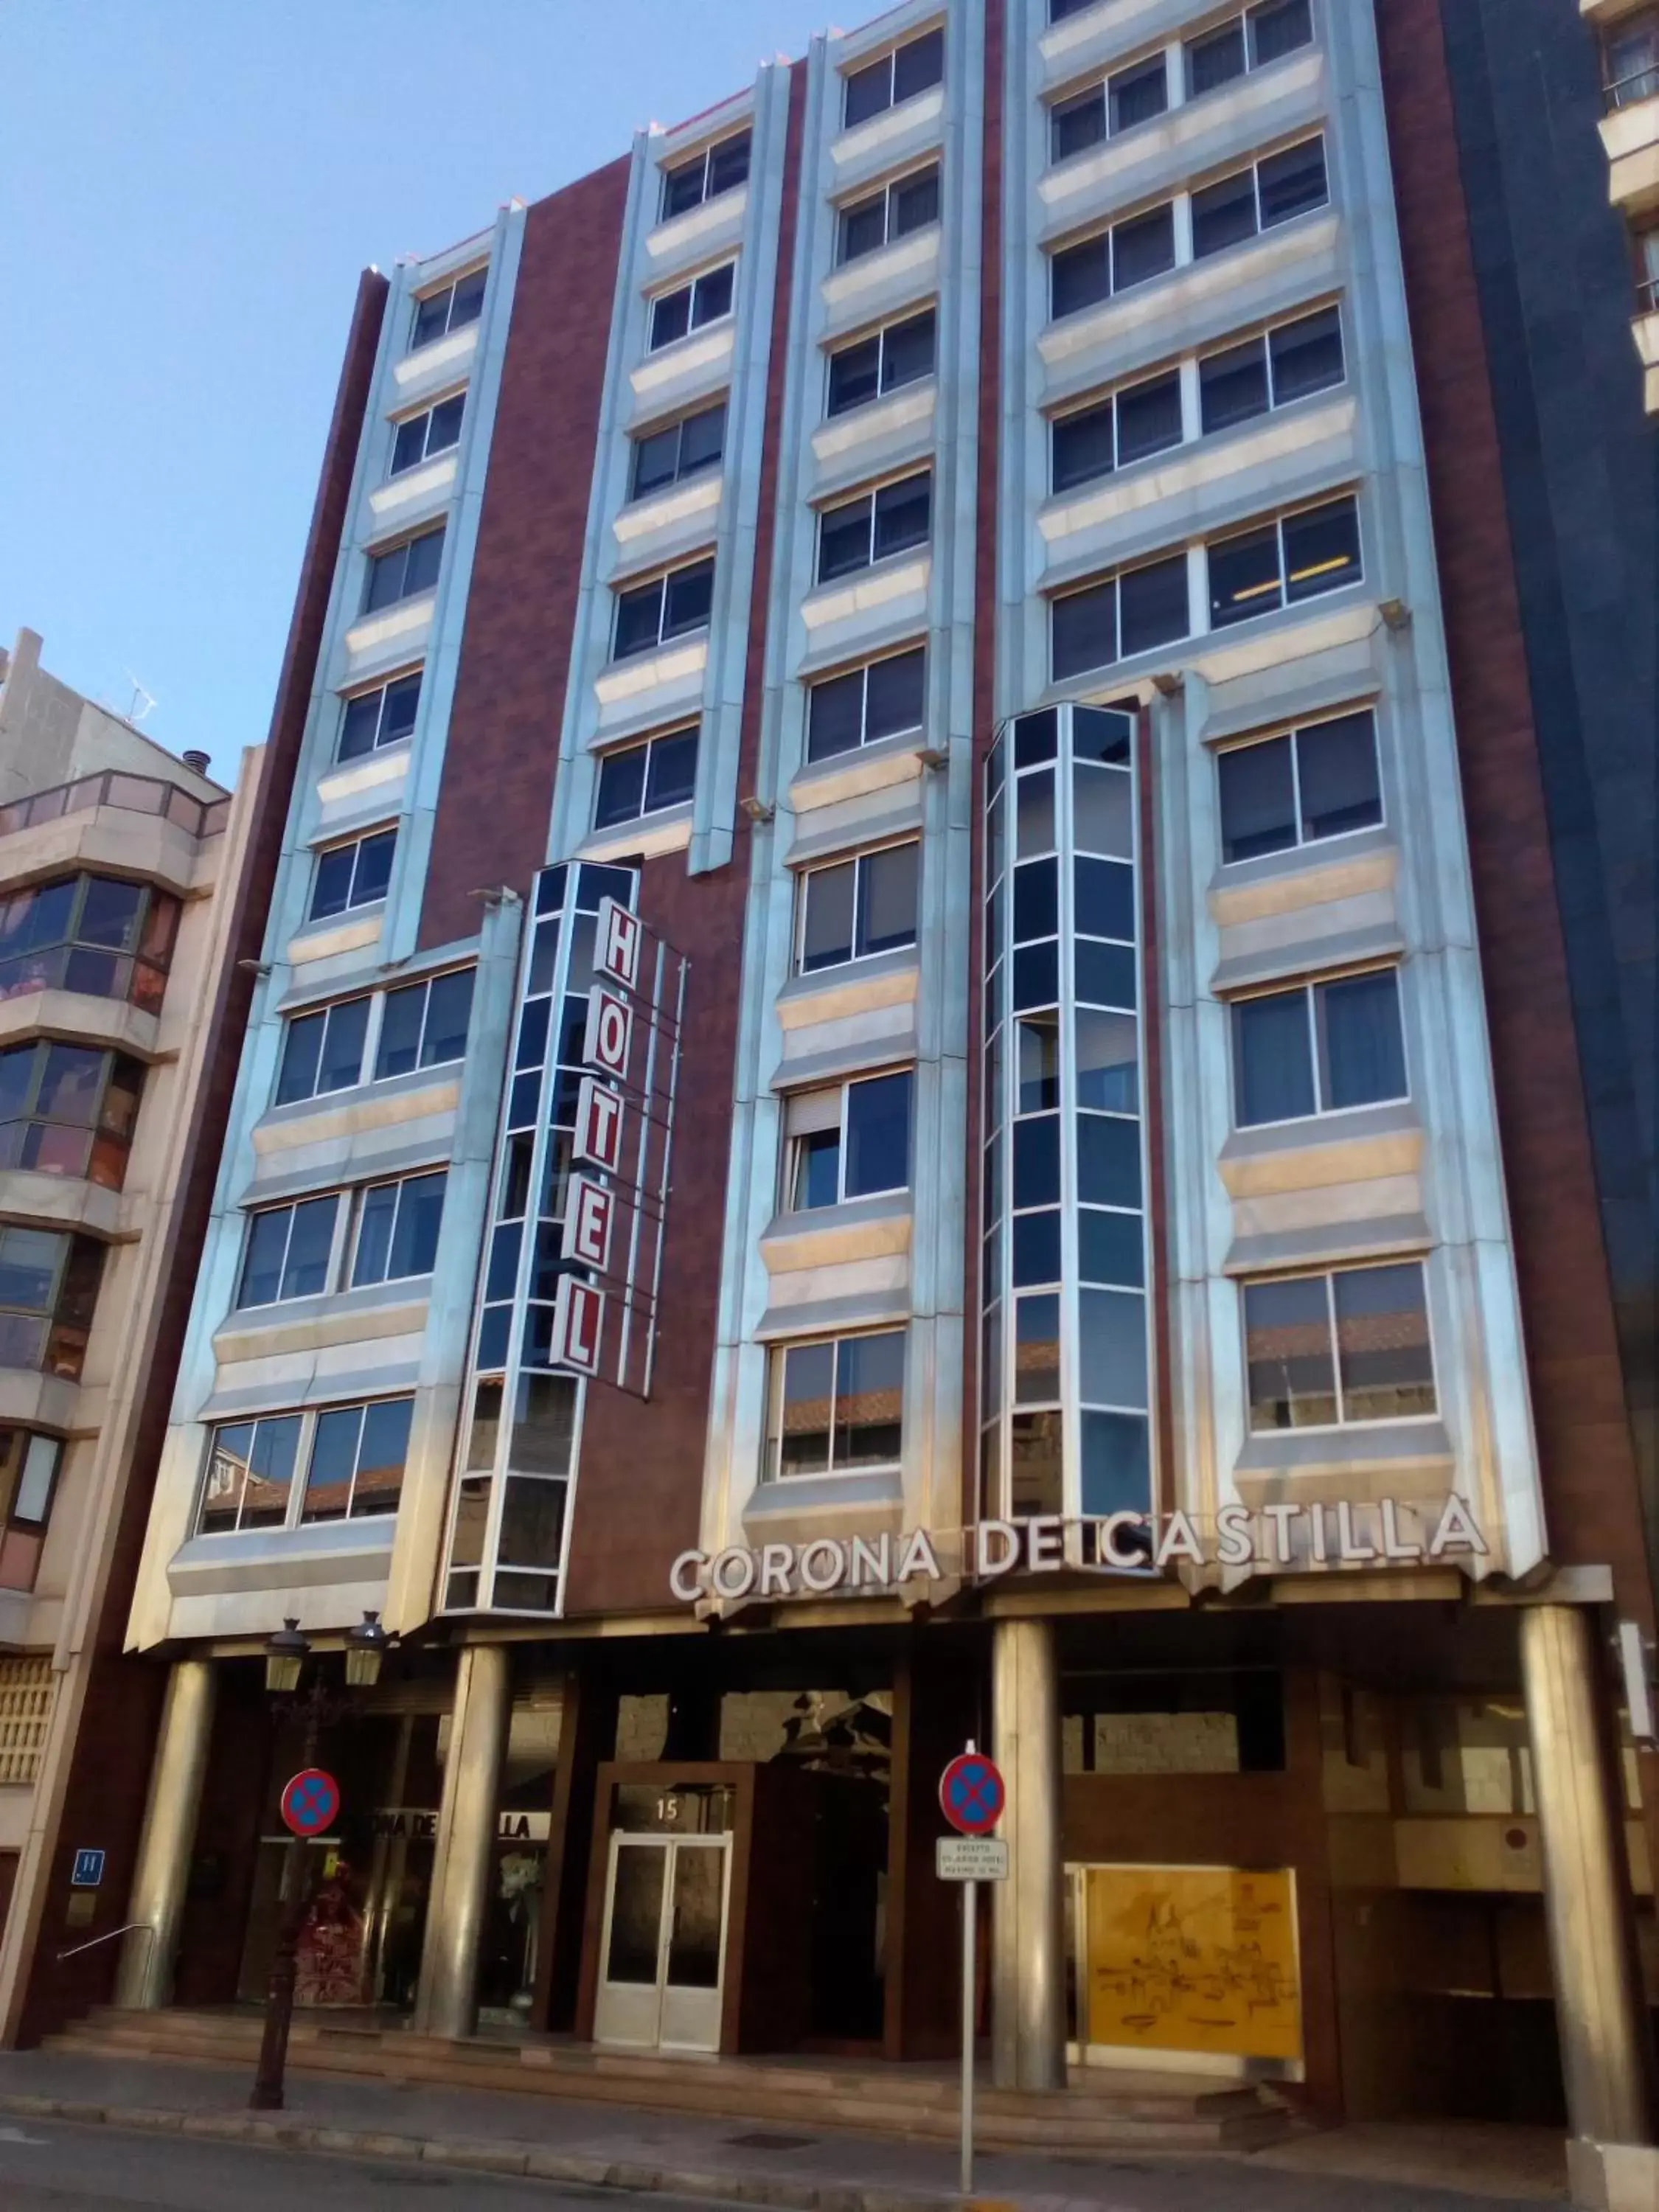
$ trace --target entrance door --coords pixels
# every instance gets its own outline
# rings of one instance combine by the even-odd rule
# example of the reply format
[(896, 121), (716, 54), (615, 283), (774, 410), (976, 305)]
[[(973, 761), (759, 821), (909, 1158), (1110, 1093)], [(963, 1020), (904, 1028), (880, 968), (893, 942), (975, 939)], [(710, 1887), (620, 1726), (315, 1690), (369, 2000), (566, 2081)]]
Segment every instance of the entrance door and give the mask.
[(596, 2039), (601, 2043), (712, 2052), (719, 2048), (723, 1962), (730, 1868), (729, 1838), (724, 1835), (665, 1838), (618, 1833), (611, 1838), (600, 1981), (595, 2021)]

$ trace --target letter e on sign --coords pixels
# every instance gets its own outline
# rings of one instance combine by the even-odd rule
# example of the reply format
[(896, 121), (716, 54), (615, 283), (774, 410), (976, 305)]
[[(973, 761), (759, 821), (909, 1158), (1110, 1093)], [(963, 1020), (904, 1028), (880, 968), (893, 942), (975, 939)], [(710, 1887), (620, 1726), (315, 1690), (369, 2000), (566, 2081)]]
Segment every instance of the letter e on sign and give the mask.
[(626, 1002), (610, 992), (597, 987), (591, 991), (582, 1055), (586, 1063), (620, 1079), (625, 1079), (629, 1065), (633, 1016)]
[(620, 1095), (591, 1076), (583, 1077), (579, 1093), (573, 1146), (575, 1160), (615, 1173), (619, 1170), (623, 1151), (623, 1103)]
[(562, 1257), (576, 1261), (603, 1272), (608, 1268), (615, 1200), (611, 1191), (583, 1176), (572, 1174), (568, 1182), (562, 1242)]
[(554, 1312), (550, 1356), (553, 1364), (571, 1368), (586, 1375), (595, 1374), (599, 1368), (605, 1304), (602, 1292), (568, 1274), (559, 1279)]
[(601, 900), (597, 916), (595, 965), (599, 972), (628, 989), (637, 985), (642, 929), (639, 918), (609, 896)]

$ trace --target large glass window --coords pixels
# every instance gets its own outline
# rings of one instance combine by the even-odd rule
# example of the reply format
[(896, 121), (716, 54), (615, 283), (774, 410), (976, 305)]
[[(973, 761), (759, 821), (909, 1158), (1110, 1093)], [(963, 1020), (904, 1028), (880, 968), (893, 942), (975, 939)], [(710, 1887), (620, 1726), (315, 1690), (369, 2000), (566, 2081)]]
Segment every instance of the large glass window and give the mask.
[(726, 405), (722, 400), (664, 428), (634, 438), (630, 496), (638, 499), (721, 464)]
[(607, 753), (600, 760), (595, 806), (595, 829), (611, 827), (690, 802), (694, 796), (699, 732), (696, 725)]
[(931, 308), (887, 326), (876, 333), (830, 355), (827, 412), (832, 417), (885, 393), (934, 374), (936, 331), (934, 311)]
[(844, 265), (939, 220), (939, 166), (937, 162), (895, 179), (839, 210), (836, 261)]
[(477, 321), (481, 315), (488, 273), (486, 267), (468, 272), (445, 287), (416, 301), (410, 343), (411, 350)]
[(943, 79), (944, 33), (936, 28), (887, 52), (876, 61), (847, 74), (844, 82), (844, 127), (849, 129), (931, 88)]
[(1243, 1288), (1251, 1430), (1259, 1432), (1432, 1416), (1437, 1406), (1422, 1267), (1413, 1261), (1247, 1283)]
[(814, 684), (809, 691), (807, 760), (823, 760), (902, 732), (921, 730), (925, 713), (926, 649), (918, 647)]
[(1374, 715), (1368, 708), (1326, 720), (1273, 737), (1253, 740), (1220, 752), (1218, 763), (1224, 862), (1232, 863), (1350, 833), (1381, 823), (1382, 816)]
[(714, 564), (711, 556), (617, 592), (613, 658), (619, 659), (652, 651), (672, 640), (707, 629), (710, 618)]
[(418, 671), (345, 700), (337, 757), (342, 762), (369, 754), (374, 750), (405, 739), (412, 734), (420, 698), (422, 673)]
[(655, 351), (690, 334), (732, 313), (734, 289), (735, 262), (727, 261), (652, 301), (648, 350)]
[(1659, 9), (1648, 8), (1618, 20), (1609, 26), (1603, 37), (1603, 76), (1607, 108), (1613, 112), (1659, 96)]
[(143, 1066), (128, 1055), (61, 1042), (41, 1042), (0, 1053), (0, 1168), (75, 1177), (114, 1189), (121, 1188), (144, 1077)]
[(445, 538), (445, 525), (440, 525), (368, 559), (363, 608), (364, 612), (375, 611), (436, 586)]
[(0, 1428), (0, 1588), (28, 1591), (33, 1587), (54, 1495), (64, 1446), (57, 1437), (25, 1427)]
[(325, 850), (318, 857), (309, 915), (311, 921), (325, 920), (385, 898), (389, 881), (397, 836), (395, 827)]
[(826, 509), (820, 517), (817, 580), (821, 583), (860, 570), (883, 559), (927, 543), (931, 530), (931, 471), (922, 471)]
[(801, 972), (812, 972), (915, 943), (920, 843), (915, 840), (885, 847), (805, 872), (801, 881), (799, 965)]
[(1179, 372), (1170, 370), (1121, 388), (1109, 397), (1073, 414), (1056, 418), (1052, 427), (1053, 488), (1056, 494), (1179, 444), (1183, 434)]
[(85, 1236), (0, 1224), (0, 1367), (36, 1370), (73, 1382), (80, 1377), (102, 1272), (104, 1246)]
[(206, 1534), (391, 1513), (397, 1510), (406, 1456), (413, 1399), (403, 1396), (307, 1413), (277, 1414), (218, 1427), (213, 1431), (197, 1533)]
[(1055, 319), (1077, 312), (1173, 269), (1175, 265), (1174, 204), (1165, 203), (1123, 221), (1073, 246), (1054, 251), (1050, 257), (1051, 315)]
[(1240, 1127), (1274, 1123), (1402, 1098), (1408, 1094), (1395, 969), (1382, 969), (1237, 1000), (1232, 1005), (1236, 1122)]
[(1340, 313), (1334, 306), (1274, 326), (1241, 343), (1201, 356), (1199, 363), (1200, 421), (1204, 433), (1210, 434), (1343, 382), (1345, 371)]
[(361, 1079), (371, 999), (363, 995), (288, 1020), (274, 1103), (280, 1105), (356, 1085)]
[(397, 1510), (407, 1451), (413, 1401), (407, 1396), (325, 1410), (316, 1414), (300, 1519), (305, 1523), (392, 1513)]
[(389, 475), (398, 475), (458, 446), (465, 408), (465, 392), (453, 395), (416, 416), (405, 418), (396, 426)]
[(1249, 8), (1185, 42), (1184, 55), (1188, 100), (1196, 98), (1312, 42), (1310, 0), (1261, 0), (1261, 3)]
[(743, 185), (749, 176), (751, 143), (750, 132), (746, 129), (719, 141), (684, 161), (663, 167), (660, 219), (665, 222)]
[(1323, 137), (1316, 136), (1222, 179), (1193, 194), (1191, 204), (1194, 258), (1200, 259), (1327, 204), (1329, 197)]
[(177, 930), (179, 902), (171, 896), (124, 878), (78, 874), (0, 896), (0, 1001), (53, 988), (131, 1003), (148, 1013), (160, 1012)]
[(249, 1218), (243, 1265), (235, 1302), (239, 1309), (268, 1305), (326, 1291), (331, 1287), (331, 1268), (340, 1200), (337, 1193), (259, 1211)]
[(1212, 628), (1221, 628), (1338, 589), (1361, 579), (1362, 568), (1357, 503), (1350, 495), (1210, 542), (1206, 550)]
[(1061, 161), (1165, 112), (1169, 102), (1165, 57), (1161, 51), (1126, 66), (1086, 91), (1059, 102), (1050, 111), (1050, 150), (1053, 161)]
[(1052, 667), (1055, 681), (1185, 638), (1190, 629), (1186, 556), (1182, 552), (1057, 597), (1051, 604)]
[(374, 1066), (375, 1081), (464, 1058), (476, 970), (470, 967), (448, 971), (388, 992), (384, 996)]
[(897, 1464), (902, 1457), (906, 1339), (902, 1331), (896, 1330), (780, 1346), (772, 1354), (767, 1474), (772, 1480), (842, 1474)]
[(441, 1170), (367, 1187), (359, 1195), (351, 1280), (352, 1287), (428, 1275), (434, 1266), (447, 1183), (447, 1171)]
[(902, 1190), (909, 1187), (913, 1073), (906, 1069), (791, 1097), (787, 1104), (788, 1155), (786, 1169), (786, 1206), (792, 1211), (811, 1211), (855, 1199)]

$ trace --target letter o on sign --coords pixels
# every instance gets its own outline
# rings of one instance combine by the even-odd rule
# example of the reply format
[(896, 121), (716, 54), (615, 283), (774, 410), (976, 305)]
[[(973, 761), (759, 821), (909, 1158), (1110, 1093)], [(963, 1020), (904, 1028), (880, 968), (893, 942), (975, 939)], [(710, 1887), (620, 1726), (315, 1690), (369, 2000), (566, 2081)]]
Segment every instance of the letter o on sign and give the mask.
[(731, 1547), (715, 1556), (710, 1570), (710, 1583), (714, 1594), (721, 1599), (732, 1600), (746, 1595), (753, 1587), (757, 1570), (755, 1554), (747, 1549)]
[(834, 1540), (821, 1538), (807, 1545), (800, 1553), (798, 1566), (799, 1579), (806, 1589), (821, 1593), (834, 1589), (843, 1578), (847, 1565), (846, 1555), (841, 1544)]

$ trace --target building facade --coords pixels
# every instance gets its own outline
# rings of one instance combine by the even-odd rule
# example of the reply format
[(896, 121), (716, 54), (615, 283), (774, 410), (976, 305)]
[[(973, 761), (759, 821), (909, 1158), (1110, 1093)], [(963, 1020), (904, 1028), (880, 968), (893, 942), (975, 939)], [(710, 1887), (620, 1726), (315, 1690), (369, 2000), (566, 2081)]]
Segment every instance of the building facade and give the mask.
[(168, 1689), (148, 1790), (108, 1814), (131, 1882), (117, 1995), (129, 2007), (258, 1999), (282, 1876), (276, 1800), (297, 1737), (263, 1692), (264, 1640), (289, 1619), (325, 1653), (370, 1611), (399, 1639), (398, 1662), (325, 1746), (344, 1796), (301, 1949), (300, 1996), (453, 2037), (514, 2021), (627, 2048), (941, 2053), (959, 2030), (939, 1957), (957, 1907), (932, 1867), (939, 1768), (969, 1737), (996, 1750), (1011, 1790), (986, 2017), (1000, 2083), (1056, 2089), (1072, 2059), (1270, 2078), (1319, 2112), (1568, 2112), (1576, 2132), (1644, 2139), (1653, 1771), (1622, 1721), (1609, 1632), (1653, 1627), (1627, 1325), (1604, 1242), (1609, 1171), (1536, 648), (1542, 603), (1515, 541), (1518, 465), (1494, 349), (1468, 60), (1433, 0), (906, 3), (457, 246), (365, 289), (306, 578), (315, 653), (292, 655), (278, 710), (301, 733), (255, 998), (126, 1633), (131, 1667)]

